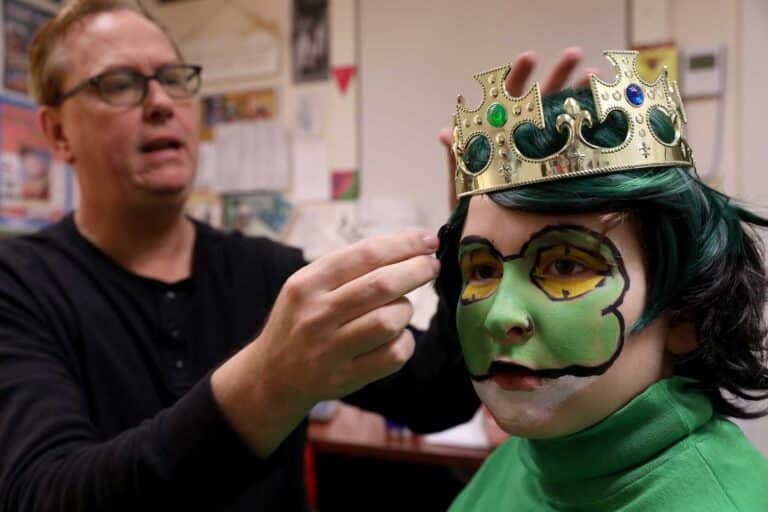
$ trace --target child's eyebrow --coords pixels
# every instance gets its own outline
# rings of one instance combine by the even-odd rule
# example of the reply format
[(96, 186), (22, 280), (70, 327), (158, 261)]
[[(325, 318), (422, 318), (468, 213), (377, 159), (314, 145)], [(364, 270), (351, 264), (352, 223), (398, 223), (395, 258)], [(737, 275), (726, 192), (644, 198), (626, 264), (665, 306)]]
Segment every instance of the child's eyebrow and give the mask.
[(462, 238), (459, 244), (458, 250), (458, 254), (460, 257), (465, 253), (469, 251), (483, 249), (488, 251), (495, 257), (499, 259), (503, 259), (501, 254), (491, 241), (483, 237), (473, 235), (469, 235)]

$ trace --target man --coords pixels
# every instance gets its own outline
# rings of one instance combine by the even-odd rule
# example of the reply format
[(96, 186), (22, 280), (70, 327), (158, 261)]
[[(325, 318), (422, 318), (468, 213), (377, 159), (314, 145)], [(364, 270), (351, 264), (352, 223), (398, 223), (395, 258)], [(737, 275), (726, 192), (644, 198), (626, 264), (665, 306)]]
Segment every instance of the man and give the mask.
[(420, 232), (367, 240), (304, 267), (300, 252), (270, 242), (216, 232), (185, 217), (183, 207), (193, 181), (197, 158), (197, 118), (192, 97), (199, 87), (199, 68), (186, 64), (165, 32), (135, 5), (117, 1), (77, 1), (66, 6), (36, 37), (30, 53), (32, 82), (42, 128), (57, 156), (75, 167), (82, 201), (74, 215), (38, 234), (6, 242), (0, 249), (0, 492), (0, 510), (305, 510), (302, 465), (306, 413), (319, 400), (347, 396), (350, 403), (371, 407), (418, 429), (439, 429), (469, 418), (477, 406), (454, 340), (444, 337), (445, 325), (438, 316), (414, 355), (414, 335), (406, 328), (412, 312), (404, 294), (437, 276), (436, 237)]
[[(30, 53), (33, 92), (40, 106), (40, 123), (57, 156), (75, 167), (82, 200), (76, 213), (41, 233), (4, 242), (0, 247), (0, 460), (0, 510), (306, 510), (302, 462), (306, 413), (317, 400), (337, 397), (377, 411), (419, 430), (437, 430), (471, 417), (478, 405), (444, 308), (438, 312), (429, 331), (415, 337), (406, 327), (412, 310), (402, 295), (436, 276), (435, 238), (420, 232), (367, 240), (306, 266), (299, 252), (265, 240), (220, 233), (184, 217), (183, 206), (193, 180), (198, 144), (192, 97), (199, 87), (199, 69), (184, 62), (168, 35), (133, 3), (116, 0), (87, 0), (70, 3), (37, 35)], [(570, 50), (551, 73), (552, 88), (560, 87), (578, 61), (579, 54)], [(533, 55), (517, 60), (515, 81), (524, 82), (534, 62)]]

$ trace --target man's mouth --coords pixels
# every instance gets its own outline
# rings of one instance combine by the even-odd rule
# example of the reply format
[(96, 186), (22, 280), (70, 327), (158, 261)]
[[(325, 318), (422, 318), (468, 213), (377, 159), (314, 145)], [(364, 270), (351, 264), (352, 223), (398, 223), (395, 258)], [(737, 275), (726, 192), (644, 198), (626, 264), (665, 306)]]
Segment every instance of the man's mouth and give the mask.
[(182, 146), (182, 142), (176, 138), (170, 137), (161, 137), (159, 138), (153, 139), (144, 143), (140, 147), (140, 151), (145, 154), (163, 151), (166, 150), (179, 150)]

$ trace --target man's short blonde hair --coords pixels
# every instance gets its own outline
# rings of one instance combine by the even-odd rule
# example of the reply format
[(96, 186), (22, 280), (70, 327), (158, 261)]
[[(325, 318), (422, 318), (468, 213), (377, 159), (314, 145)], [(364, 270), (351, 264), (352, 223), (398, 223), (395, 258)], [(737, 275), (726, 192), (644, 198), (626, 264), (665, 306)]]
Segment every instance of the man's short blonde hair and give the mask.
[(163, 31), (180, 59), (181, 53), (169, 33), (150, 13), (142, 4), (140, 0), (70, 0), (53, 18), (42, 25), (35, 35), (29, 50), (29, 75), (30, 93), (39, 105), (58, 106), (61, 101), (63, 78), (68, 62), (68, 57), (62, 44), (63, 39), (72, 26), (87, 17), (101, 13), (122, 10), (128, 10), (138, 13)]

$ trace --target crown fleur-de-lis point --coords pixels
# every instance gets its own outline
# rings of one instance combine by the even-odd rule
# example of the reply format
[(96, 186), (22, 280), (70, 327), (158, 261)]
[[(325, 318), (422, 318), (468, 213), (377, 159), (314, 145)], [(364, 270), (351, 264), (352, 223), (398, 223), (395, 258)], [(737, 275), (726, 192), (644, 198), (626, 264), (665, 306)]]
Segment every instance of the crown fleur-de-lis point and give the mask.
[(571, 146), (566, 153), (566, 157), (569, 161), (570, 165), (572, 171), (578, 171), (583, 170), (582, 167), (583, 162), (586, 158), (586, 155), (582, 152), (575, 146)]
[(642, 155), (647, 159), (650, 154), (651, 147), (647, 145), (647, 144), (644, 140), (641, 145), (640, 144), (639, 149)]
[(507, 183), (511, 182), (512, 178), (512, 167), (508, 162), (504, 161), (500, 165), (498, 169), (499, 174), (502, 176)]

